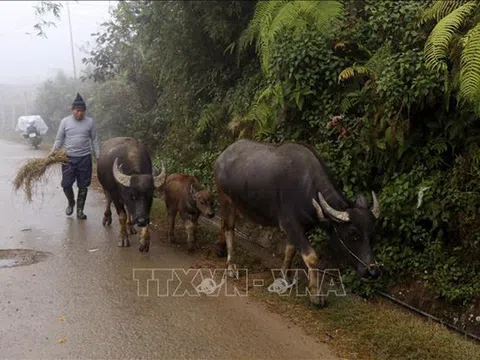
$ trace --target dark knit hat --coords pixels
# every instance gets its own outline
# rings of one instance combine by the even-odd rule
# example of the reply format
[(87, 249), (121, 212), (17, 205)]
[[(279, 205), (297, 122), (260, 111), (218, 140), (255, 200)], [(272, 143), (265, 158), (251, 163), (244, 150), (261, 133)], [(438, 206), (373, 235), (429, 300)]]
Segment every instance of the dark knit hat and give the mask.
[(77, 95), (72, 105), (72, 109), (76, 108), (79, 109), (86, 110), (86, 105), (83, 99), (78, 92)]

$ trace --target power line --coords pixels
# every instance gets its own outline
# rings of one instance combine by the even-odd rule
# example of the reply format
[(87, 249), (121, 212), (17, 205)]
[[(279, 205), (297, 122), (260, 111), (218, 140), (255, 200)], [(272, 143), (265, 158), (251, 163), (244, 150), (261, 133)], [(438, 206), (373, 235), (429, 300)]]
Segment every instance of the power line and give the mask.
[(69, 3), (70, 2), (66, 1), (68, 17), (69, 26), (70, 38), (71, 51), (73, 66), (74, 77), (75, 81), (77, 79), (76, 72), (75, 58), (74, 54), (73, 39), (72, 28), (71, 23), (70, 12)]

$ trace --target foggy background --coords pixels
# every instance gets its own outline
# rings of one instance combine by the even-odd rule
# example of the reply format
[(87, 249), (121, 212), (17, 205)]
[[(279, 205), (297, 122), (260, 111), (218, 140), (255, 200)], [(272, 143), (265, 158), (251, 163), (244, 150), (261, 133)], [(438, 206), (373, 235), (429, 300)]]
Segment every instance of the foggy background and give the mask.
[[(50, 27), (46, 29), (48, 38), (39, 37), (33, 27), (37, 21), (34, 8), (38, 1), (0, 1), (0, 84), (18, 84), (27, 85), (38, 84), (55, 75), (60, 68), (69, 76), (73, 76), (73, 71), (67, 10), (65, 0), (61, 11), (61, 18), (57, 23), (57, 27)], [(75, 54), (75, 60), (78, 76), (82, 67), (81, 59), (86, 55), (79, 49), (83, 46), (93, 43), (90, 34), (97, 31), (100, 24), (109, 19), (109, 7), (116, 4), (112, 1), (69, 1)], [(46, 18), (54, 20), (53, 16)]]
[[(3, 136), (7, 132), (12, 131), (19, 116), (32, 114), (36, 111), (35, 106), (35, 100), (39, 88), (46, 80), (55, 78), (60, 71), (68, 77), (74, 76), (70, 38), (68, 15), (66, 2), (62, 1), (62, 7), (59, 21), (52, 14), (43, 18), (48, 21), (54, 21), (56, 25), (44, 28), (47, 38), (38, 36), (34, 25), (39, 23), (34, 6), (39, 4), (39, 1), (0, 1), (0, 132)], [(116, 5), (116, 1), (70, 1), (69, 4), (77, 79), (81, 76), (83, 67), (82, 59), (93, 44), (95, 39), (90, 36), (99, 30), (101, 23), (109, 19), (109, 9)]]

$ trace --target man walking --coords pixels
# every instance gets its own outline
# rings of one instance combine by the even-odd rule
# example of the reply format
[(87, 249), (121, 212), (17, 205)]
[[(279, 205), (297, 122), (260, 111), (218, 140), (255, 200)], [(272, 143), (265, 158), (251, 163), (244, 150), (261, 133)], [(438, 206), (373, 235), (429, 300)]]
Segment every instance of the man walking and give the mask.
[(64, 146), (69, 159), (67, 164), (62, 165), (62, 178), (61, 185), (68, 201), (68, 205), (66, 209), (66, 215), (72, 215), (75, 204), (74, 192), (72, 187), (76, 180), (78, 188), (77, 207), (77, 218), (83, 220), (87, 218), (83, 211), (85, 204), (88, 188), (91, 184), (92, 168), (91, 148), (92, 144), (97, 160), (99, 155), (99, 145), (96, 130), (93, 119), (85, 116), (86, 105), (79, 93), (72, 104), (72, 114), (66, 117), (61, 121), (52, 150), (52, 153)]

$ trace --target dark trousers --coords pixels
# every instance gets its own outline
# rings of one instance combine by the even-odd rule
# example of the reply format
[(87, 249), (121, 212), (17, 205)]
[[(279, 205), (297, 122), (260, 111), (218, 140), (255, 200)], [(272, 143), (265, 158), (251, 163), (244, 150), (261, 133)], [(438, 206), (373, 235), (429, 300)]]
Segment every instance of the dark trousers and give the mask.
[(62, 164), (62, 177), (61, 186), (64, 188), (71, 188), (76, 180), (78, 188), (84, 187), (88, 187), (91, 183), (92, 173), (92, 159), (90, 154), (85, 156), (79, 157), (69, 157), (69, 160), (67, 164)]

